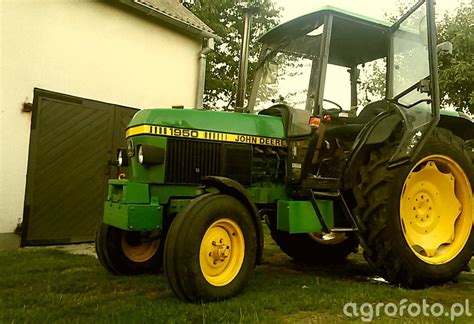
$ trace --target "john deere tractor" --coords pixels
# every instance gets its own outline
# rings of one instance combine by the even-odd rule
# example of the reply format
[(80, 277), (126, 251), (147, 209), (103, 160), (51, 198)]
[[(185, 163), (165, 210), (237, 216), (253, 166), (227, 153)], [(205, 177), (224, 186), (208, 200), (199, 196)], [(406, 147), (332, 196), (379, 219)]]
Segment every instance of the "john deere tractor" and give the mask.
[[(103, 221), (96, 238), (97, 255), (103, 266), (112, 273), (123, 275), (159, 272), (163, 267), (172, 290), (185, 301), (209, 301), (228, 298), (241, 292), (257, 264), (261, 263), (263, 246), (262, 219), (266, 221), (274, 240), (286, 254), (298, 261), (316, 264), (341, 262), (360, 245), (369, 264), (391, 284), (418, 288), (453, 280), (466, 269), (474, 248), (472, 197), (473, 169), (465, 143), (474, 137), (474, 128), (470, 120), (455, 112), (440, 109), (436, 53), (452, 50), (449, 43), (437, 45), (433, 0), (421, 0), (394, 24), (372, 19), (331, 7), (326, 7), (276, 27), (261, 38), (262, 50), (248, 106), (240, 113), (183, 109), (148, 109), (137, 112), (126, 131), (128, 147), (119, 151), (119, 164), (128, 168), (128, 179), (110, 180)], [(376, 60), (386, 63), (386, 98), (369, 103), (357, 111), (360, 69)], [(328, 97), (327, 80), (341, 71), (348, 76), (347, 88), (341, 80), (336, 97)], [(350, 104), (340, 103), (346, 90), (350, 97)]]

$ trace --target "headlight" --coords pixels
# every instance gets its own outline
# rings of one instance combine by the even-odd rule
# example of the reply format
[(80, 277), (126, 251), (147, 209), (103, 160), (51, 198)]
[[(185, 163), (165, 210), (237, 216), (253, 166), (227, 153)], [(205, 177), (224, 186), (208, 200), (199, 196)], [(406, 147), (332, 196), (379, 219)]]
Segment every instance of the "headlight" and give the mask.
[(143, 147), (143, 145), (140, 145), (138, 148), (138, 162), (141, 164), (143, 164), (144, 160)]
[(129, 139), (127, 142), (127, 154), (130, 158), (131, 157), (135, 155), (134, 144), (132, 140), (133, 139)]
[(118, 166), (123, 167), (128, 166), (128, 157), (125, 149), (121, 148), (122, 149), (118, 149), (117, 154), (117, 156)]
[(165, 157), (165, 151), (163, 148), (152, 145), (147, 144), (137, 145), (138, 154), (137, 152), (137, 158), (139, 163), (143, 165), (153, 165), (160, 164), (164, 163)]
[(118, 159), (117, 157), (118, 163), (118, 165), (121, 166), (123, 165), (123, 157), (122, 150), (119, 150), (118, 155)]

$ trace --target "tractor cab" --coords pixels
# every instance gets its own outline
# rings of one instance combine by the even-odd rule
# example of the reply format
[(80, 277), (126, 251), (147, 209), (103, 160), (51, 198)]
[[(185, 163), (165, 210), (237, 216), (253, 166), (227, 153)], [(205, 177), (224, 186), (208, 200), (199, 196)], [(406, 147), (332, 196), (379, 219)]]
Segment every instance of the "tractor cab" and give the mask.
[[(394, 24), (362, 16), (329, 6), (283, 24), (270, 31), (261, 38), (263, 46), (255, 77), (254, 85), (249, 102), (248, 111), (263, 114), (274, 114), (273, 108), (286, 106), (290, 108), (306, 111), (307, 117), (318, 116), (329, 136), (335, 137), (346, 143), (346, 150), (350, 149), (357, 136), (367, 124), (382, 112), (392, 110), (402, 120), (406, 121), (407, 131), (403, 140), (403, 145), (411, 148), (395, 153), (392, 163), (404, 163), (413, 154), (421, 139), (439, 120), (439, 101), (430, 99), (437, 96), (437, 74), (430, 70), (430, 53), (428, 41), (429, 29), (425, 2), (421, 2)], [(379, 65), (386, 66), (387, 73), (384, 81), (386, 85), (385, 98), (367, 98), (367, 94), (360, 93), (359, 87), (361, 72), (366, 74), (377, 60)], [(362, 106), (360, 104), (364, 95), (369, 103)]]
[[(356, 122), (357, 117), (355, 113), (358, 103), (357, 85), (361, 67), (369, 62), (386, 59), (388, 52), (388, 36), (390, 27), (388, 23), (354, 15), (333, 7), (324, 7), (317, 11), (286, 23), (270, 31), (261, 38), (263, 47), (255, 78), (255, 83), (249, 104), (249, 111), (259, 111), (272, 105), (272, 102), (281, 101), (294, 108), (305, 110), (314, 115), (330, 115), (331, 117), (352, 118), (351, 122)], [(344, 85), (340, 80), (338, 97), (331, 98), (327, 90), (325, 96), (326, 80), (333, 78), (331, 72), (348, 81)]]

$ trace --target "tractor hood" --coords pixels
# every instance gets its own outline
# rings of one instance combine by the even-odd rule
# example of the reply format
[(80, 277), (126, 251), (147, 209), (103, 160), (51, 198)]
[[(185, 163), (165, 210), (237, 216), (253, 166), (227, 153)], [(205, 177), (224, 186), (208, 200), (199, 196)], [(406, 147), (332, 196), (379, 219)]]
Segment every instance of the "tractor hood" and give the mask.
[[(221, 134), (228, 135), (236, 134), (278, 139), (285, 139), (285, 133), (284, 127), (280, 117), (261, 115), (199, 110), (183, 109), (145, 109), (136, 113), (129, 125), (127, 129), (127, 137), (139, 135), (162, 135), (175, 136), (174, 133), (181, 134), (188, 130), (208, 132), (212, 132), (217, 135)], [(177, 135), (179, 138), (184, 136)], [(176, 131), (177, 128), (182, 131)]]

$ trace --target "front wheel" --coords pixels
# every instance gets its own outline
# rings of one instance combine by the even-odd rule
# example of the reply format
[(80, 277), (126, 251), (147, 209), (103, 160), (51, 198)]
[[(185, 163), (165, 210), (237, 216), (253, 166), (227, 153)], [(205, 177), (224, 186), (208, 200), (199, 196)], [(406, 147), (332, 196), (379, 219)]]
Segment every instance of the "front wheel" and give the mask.
[(155, 273), (160, 271), (163, 263), (163, 246), (159, 230), (150, 232), (139, 232), (125, 231), (115, 227), (102, 223), (98, 229), (96, 234), (95, 243), (96, 253), (100, 262), (109, 272), (120, 275), (134, 275), (146, 273)]
[(257, 248), (256, 230), (250, 212), (236, 199), (227, 195), (217, 194), (206, 194), (191, 201), (185, 208), (180, 211), (172, 223), (166, 239), (164, 265), (165, 270), (170, 286), (177, 296), (186, 301), (210, 301), (228, 298), (236, 295), (244, 288), (256, 264)]
[(419, 288), (456, 279), (459, 273), (466, 268), (471, 258), (474, 247), (474, 239), (472, 205), (472, 183), (474, 183), (474, 173), (469, 155), (464, 148), (463, 142), (445, 129), (436, 129), (412, 163), (390, 170), (385, 167), (397, 146), (387, 145), (371, 152), (369, 161), (360, 171), (362, 182), (354, 191), (358, 206), (354, 212), (359, 223), (361, 241), (365, 249), (364, 256), (390, 282), (413, 288)]

